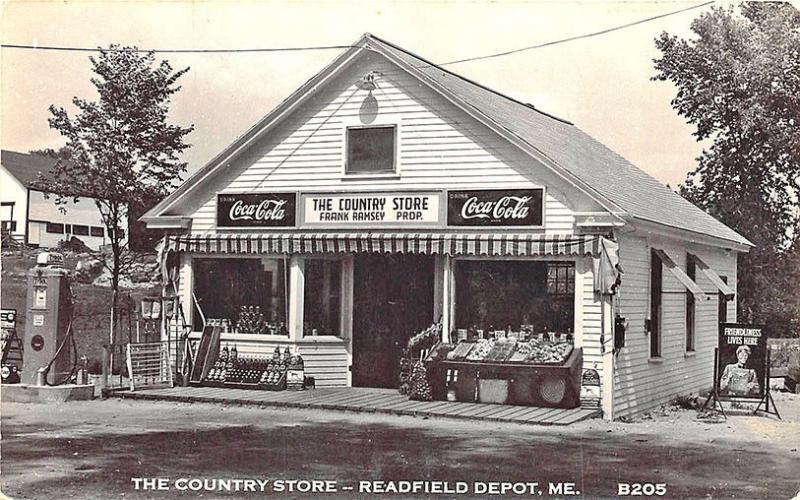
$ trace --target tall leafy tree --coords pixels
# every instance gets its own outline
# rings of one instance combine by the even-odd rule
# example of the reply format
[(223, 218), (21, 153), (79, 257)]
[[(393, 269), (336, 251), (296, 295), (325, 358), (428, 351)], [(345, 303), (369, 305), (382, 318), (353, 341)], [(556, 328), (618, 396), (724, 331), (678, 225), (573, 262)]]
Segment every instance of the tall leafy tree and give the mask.
[(662, 32), (655, 45), (663, 53), (655, 62), (657, 80), (674, 82), (678, 93), (672, 101), (673, 108), (696, 128), (695, 137), (708, 144), (698, 159), (697, 169), (689, 173), (680, 190), (681, 194), (744, 235), (758, 246), (740, 259), (738, 289), (739, 314), (743, 320), (769, 322), (785, 332), (789, 323), (798, 319), (798, 313), (793, 306), (797, 285), (788, 281), (791, 249), (796, 248), (800, 231), (800, 212), (798, 201), (800, 194), (800, 12), (786, 2), (747, 2), (737, 8), (713, 8), (693, 21), (691, 28), (696, 36), (686, 40)]
[[(69, 200), (80, 196), (93, 198), (100, 212), (107, 231), (110, 247), (105, 263), (111, 274), (112, 298), (112, 311), (116, 311), (119, 295), (120, 276), (133, 259), (128, 249), (127, 222), (129, 207), (137, 207), (164, 196), (176, 186), (186, 169), (186, 163), (180, 160), (181, 153), (189, 146), (183, 138), (193, 130), (193, 125), (183, 127), (169, 123), (169, 106), (173, 95), (182, 88), (176, 83), (190, 68), (175, 71), (167, 61), (156, 62), (153, 52), (139, 52), (136, 47), (111, 46), (106, 49), (99, 49), (99, 56), (90, 58), (94, 76), (90, 79), (98, 94), (97, 100), (88, 100), (75, 97), (72, 101), (78, 112), (73, 118), (63, 107), (50, 106), (49, 124), (66, 139), (66, 146), (59, 151), (58, 160), (51, 179), (41, 177), (37, 180), (38, 188), (55, 195), (57, 204), (64, 206)], [(116, 325), (112, 322), (112, 342)]]

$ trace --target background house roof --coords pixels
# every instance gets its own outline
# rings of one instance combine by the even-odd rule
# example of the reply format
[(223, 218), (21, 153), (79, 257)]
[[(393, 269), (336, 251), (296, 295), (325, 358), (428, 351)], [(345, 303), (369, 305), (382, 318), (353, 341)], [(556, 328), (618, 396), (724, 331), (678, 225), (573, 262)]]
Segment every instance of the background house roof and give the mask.
[(537, 110), (532, 105), (520, 102), (447, 70), (371, 34), (363, 37), (377, 49), (387, 52), (456, 96), (464, 103), (546, 156), (559, 166), (584, 182), (601, 196), (623, 210), (632, 217), (752, 246), (747, 239), (691, 203), (572, 124)]
[(43, 155), (22, 153), (6, 150), (0, 151), (0, 162), (25, 188), (30, 188), (34, 181), (38, 179), (39, 173), (42, 173), (47, 180), (52, 180), (53, 169), (56, 163), (55, 159)]

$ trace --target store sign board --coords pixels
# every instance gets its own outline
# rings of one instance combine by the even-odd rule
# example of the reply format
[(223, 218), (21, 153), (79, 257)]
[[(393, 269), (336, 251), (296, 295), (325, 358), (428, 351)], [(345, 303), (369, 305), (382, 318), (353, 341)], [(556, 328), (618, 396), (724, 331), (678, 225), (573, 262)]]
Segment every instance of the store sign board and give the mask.
[(312, 226), (361, 226), (389, 224), (399, 226), (413, 224), (435, 225), (440, 223), (440, 193), (419, 193), (407, 192), (405, 193), (367, 193), (345, 194), (310, 194), (304, 196), (304, 224)]
[(447, 192), (447, 225), (452, 226), (489, 226), (493, 227), (516, 226), (539, 227), (543, 226), (543, 207), (544, 189), (478, 190), (452, 190)]
[(720, 396), (762, 398), (766, 385), (766, 334), (762, 326), (733, 323), (721, 323), (719, 327), (719, 341), (717, 373), (718, 378), (717, 383), (718, 391)]
[(247, 194), (217, 194), (217, 226), (238, 228), (245, 227), (293, 227), (296, 223), (296, 193), (251, 193)]

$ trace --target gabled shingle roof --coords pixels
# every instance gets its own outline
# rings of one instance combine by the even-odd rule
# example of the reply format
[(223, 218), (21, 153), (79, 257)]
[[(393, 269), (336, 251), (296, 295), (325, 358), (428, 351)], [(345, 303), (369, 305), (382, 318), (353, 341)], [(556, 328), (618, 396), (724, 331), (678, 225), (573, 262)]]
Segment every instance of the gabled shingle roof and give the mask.
[(43, 155), (22, 153), (6, 150), (0, 151), (0, 162), (25, 188), (30, 188), (33, 182), (36, 181), (40, 172), (44, 175), (46, 179), (51, 179), (56, 160)]
[(603, 198), (611, 202), (632, 217), (752, 246), (747, 239), (691, 203), (572, 124), (537, 110), (532, 106), (515, 100), (440, 67), (369, 33), (366, 38), (448, 90), (487, 118), (539, 151), (593, 189)]
[[(408, 51), (368, 33), (352, 46), (357, 47), (366, 46), (401, 65), (418, 78), (450, 96), (454, 102), (471, 111), (498, 130), (520, 142), (547, 160), (553, 169), (560, 169), (560, 175), (575, 180), (585, 190), (612, 207), (614, 212), (629, 217), (724, 240), (747, 246), (753, 246), (748, 240), (680, 196), (567, 121), (556, 118), (434, 64)], [(252, 140), (271, 128), (293, 104), (308, 97), (327, 73), (334, 71), (359, 48), (353, 48), (346, 51), (282, 102), (271, 112), (183, 183), (178, 189), (150, 210), (142, 219), (152, 219), (168, 213), (175, 202), (236, 155)]]

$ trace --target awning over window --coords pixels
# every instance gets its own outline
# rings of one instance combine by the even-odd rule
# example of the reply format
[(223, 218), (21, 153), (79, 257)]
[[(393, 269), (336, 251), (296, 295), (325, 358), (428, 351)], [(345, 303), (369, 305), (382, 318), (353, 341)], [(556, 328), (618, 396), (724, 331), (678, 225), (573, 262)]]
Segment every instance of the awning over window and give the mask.
[(592, 235), (485, 234), (424, 233), (309, 233), (261, 234), (244, 233), (238, 234), (199, 236), (169, 236), (167, 248), (181, 252), (237, 254), (312, 253), (348, 253), (357, 252), (468, 255), (498, 255), (521, 256), (546, 255), (598, 255), (600, 236)]
[(674, 276), (698, 299), (702, 299), (706, 298), (705, 294), (701, 288), (687, 275), (685, 271), (676, 265), (676, 264), (662, 249), (654, 249), (654, 251), (659, 257), (666, 268)]
[(735, 295), (734, 290), (727, 284), (723, 280), (718, 274), (705, 263), (702, 259), (695, 255), (691, 255), (691, 258), (695, 261), (696, 265), (714, 285), (725, 298), (727, 300), (731, 300)]

